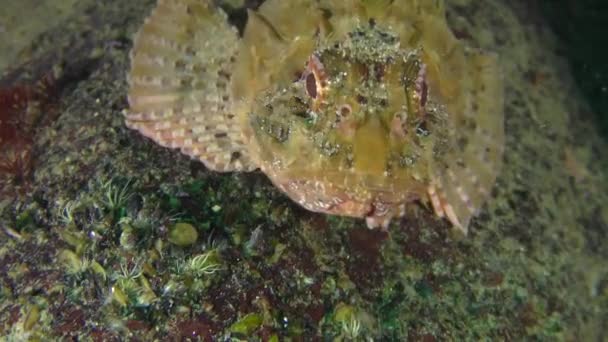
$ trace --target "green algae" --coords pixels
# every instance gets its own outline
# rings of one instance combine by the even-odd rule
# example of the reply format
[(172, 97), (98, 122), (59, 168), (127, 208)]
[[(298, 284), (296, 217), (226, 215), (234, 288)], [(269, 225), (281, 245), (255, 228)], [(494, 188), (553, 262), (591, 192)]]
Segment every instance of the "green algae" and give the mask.
[(169, 229), (168, 241), (178, 246), (185, 247), (193, 244), (197, 241), (198, 237), (198, 233), (196, 229), (191, 224), (185, 223), (178, 223)]
[[(371, 338), (378, 340), (473, 340), (488, 339), (599, 340), (608, 316), (608, 275), (605, 268), (608, 223), (605, 143), (598, 137), (586, 104), (579, 97), (563, 61), (553, 54), (554, 39), (550, 32), (521, 22), (523, 7), (489, 0), (483, 8), (468, 1), (449, 1), (450, 26), (471, 44), (498, 52), (504, 61), (507, 90), (507, 140), (505, 166), (489, 203), (472, 223), (469, 237), (454, 238), (447, 223), (435, 218), (429, 209), (413, 205), (407, 217), (391, 226), (388, 233), (367, 230), (363, 221), (308, 213), (280, 194), (262, 174), (214, 174), (178, 153), (156, 146), (125, 128), (121, 111), (126, 107), (124, 75), (127, 69), (130, 38), (154, 1), (115, 2), (93, 4), (69, 18), (74, 23), (66, 30), (49, 30), (35, 42), (40, 55), (58, 56), (54, 64), (90, 62), (85, 72), (62, 90), (59, 119), (36, 138), (39, 154), (32, 190), (23, 196), (0, 199), (0, 336), (18, 339), (175, 339), (188, 338), (206, 340), (228, 337), (261, 340), (313, 339), (340, 340)], [(197, 228), (198, 241), (184, 248), (170, 244), (171, 226), (182, 222)], [(581, 178), (564, 164), (566, 149), (571, 149), (575, 164), (586, 171)], [(544, 83), (530, 82), (530, 72), (547, 73)], [(66, 42), (78, 41), (78, 49), (71, 49)]]
[(262, 325), (263, 319), (261, 315), (252, 313), (253, 314), (248, 314), (243, 317), (231, 325), (230, 330), (232, 333), (241, 334), (245, 336), (249, 336)]

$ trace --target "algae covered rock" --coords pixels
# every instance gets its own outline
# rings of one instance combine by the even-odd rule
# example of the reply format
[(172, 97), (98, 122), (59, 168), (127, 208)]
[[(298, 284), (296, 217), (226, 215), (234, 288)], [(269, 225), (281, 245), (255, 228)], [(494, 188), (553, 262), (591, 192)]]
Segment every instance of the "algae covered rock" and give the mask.
[[(3, 76), (1, 84), (12, 95), (22, 78), (59, 69), (63, 75), (48, 106), (58, 116), (36, 127), (32, 140), (32, 171), (18, 182), (22, 191), (0, 199), (0, 340), (85, 340), (217, 340), (236, 339), (256, 341), (325, 340), (603, 340), (608, 312), (608, 247), (608, 213), (607, 144), (598, 133), (591, 109), (580, 96), (565, 60), (559, 56), (560, 44), (528, 0), (445, 1), (447, 27), (461, 46), (495, 53), (504, 78), (504, 163), (486, 202), (469, 221), (467, 238), (452, 235), (452, 223), (437, 216), (431, 202), (412, 204), (402, 218), (392, 218), (389, 231), (368, 228), (364, 220), (303, 210), (260, 171), (218, 173), (180, 153), (163, 148), (125, 126), (125, 115), (130, 115), (127, 79), (134, 36), (157, 3), (153, 0), (111, 1), (81, 3), (60, 26), (48, 28), (21, 56), (28, 60)], [(330, 91), (313, 81), (322, 80), (318, 62), (308, 55), (300, 67), (309, 74), (282, 75), (280, 64), (264, 66), (282, 76), (286, 92), (252, 102), (261, 119), (253, 129), (262, 154), (286, 161), (295, 154), (283, 144), (315, 127), (307, 113), (276, 118), (265, 105), (273, 105), (275, 110), (300, 103), (286, 103), (299, 88), (302, 99), (336, 100)], [(225, 12), (226, 27), (242, 40), (248, 10), (257, 11), (260, 1), (215, 1)], [(346, 64), (342, 60), (329, 58), (337, 49), (331, 45), (317, 56), (327, 73)], [(341, 48), (358, 48), (371, 39), (391, 38), (372, 34), (370, 22), (362, 21), (364, 37)], [(345, 31), (353, 27), (345, 15), (329, 17), (321, 10), (324, 31), (342, 17)], [(256, 25), (274, 47), (277, 36), (258, 15)], [(198, 84), (211, 102), (222, 96), (215, 84)], [(381, 58), (376, 50), (359, 50), (358, 58)], [(415, 113), (418, 90), (415, 85), (409, 95)], [(391, 3), (384, 0), (364, 0), (370, 6)], [(333, 144), (318, 144), (330, 156)], [(436, 90), (429, 75), (427, 96)], [(362, 82), (361, 89), (371, 96), (371, 88)], [(260, 60), (249, 50), (253, 67)], [(334, 1), (332, 7), (353, 2)], [(288, 18), (299, 15), (288, 8)], [(353, 114), (360, 103), (350, 103)], [(435, 4), (439, 1), (417, 1), (421, 4)], [(263, 74), (253, 70), (259, 82)], [(219, 82), (227, 75), (216, 74)]]

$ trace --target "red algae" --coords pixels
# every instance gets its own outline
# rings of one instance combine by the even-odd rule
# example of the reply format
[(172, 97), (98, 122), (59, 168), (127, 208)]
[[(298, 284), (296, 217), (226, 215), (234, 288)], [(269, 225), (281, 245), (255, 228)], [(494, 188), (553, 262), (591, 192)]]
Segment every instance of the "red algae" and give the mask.
[(382, 266), (382, 261), (381, 250), (385, 242), (388, 238), (388, 232), (379, 230), (372, 230), (365, 228), (351, 229), (348, 234), (349, 247), (351, 251), (352, 260), (346, 264), (347, 272), (351, 281), (362, 291), (362, 295), (366, 296), (371, 295), (372, 290), (368, 293), (367, 289), (372, 289), (382, 284), (385, 275), (385, 271)]
[(175, 324), (175, 328), (173, 336), (176, 340), (181, 340), (196, 339), (204, 341), (213, 341), (213, 334), (217, 332), (214, 326), (213, 322), (204, 316), (200, 316), (197, 318), (191, 319), (178, 322)]
[(56, 111), (53, 101), (56, 97), (55, 77), (51, 73), (47, 73), (36, 81), (30, 84), (19, 84), (0, 88), (0, 195), (13, 194), (26, 188), (32, 174), (34, 165), (33, 147), (36, 134), (40, 128), (48, 124), (54, 120)]

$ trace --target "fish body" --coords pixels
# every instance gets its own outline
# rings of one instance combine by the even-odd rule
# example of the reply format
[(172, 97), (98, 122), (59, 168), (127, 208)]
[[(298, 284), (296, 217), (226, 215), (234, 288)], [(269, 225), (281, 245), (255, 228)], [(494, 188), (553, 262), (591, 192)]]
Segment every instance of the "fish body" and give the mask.
[(446, 23), (443, 2), (424, 0), (332, 0), (267, 1), (256, 11), (249, 11), (248, 22), (241, 37), (229, 24), (224, 13), (210, 1), (181, 0), (177, 1), (159, 0), (156, 8), (137, 34), (131, 56), (128, 125), (162, 145), (175, 148), (203, 162), (209, 169), (222, 172), (262, 170), (278, 188), (303, 207), (316, 212), (365, 218), (368, 226), (386, 228), (393, 218), (405, 215), (406, 206), (415, 201), (430, 203), (438, 217), (445, 217), (457, 228), (466, 233), (469, 222), (487, 199), (501, 166), (504, 141), (503, 116), (503, 86), (496, 55), (468, 48), (455, 38)]

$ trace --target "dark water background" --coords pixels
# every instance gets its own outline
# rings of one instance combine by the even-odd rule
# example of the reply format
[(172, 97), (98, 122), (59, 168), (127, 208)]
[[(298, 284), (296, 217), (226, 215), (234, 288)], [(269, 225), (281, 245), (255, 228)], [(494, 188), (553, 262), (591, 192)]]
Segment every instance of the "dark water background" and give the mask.
[(594, 109), (604, 137), (608, 139), (608, 2), (603, 0), (536, 0), (537, 7), (549, 21), (554, 31), (562, 41), (561, 52), (568, 59), (574, 76), (584, 95)]

